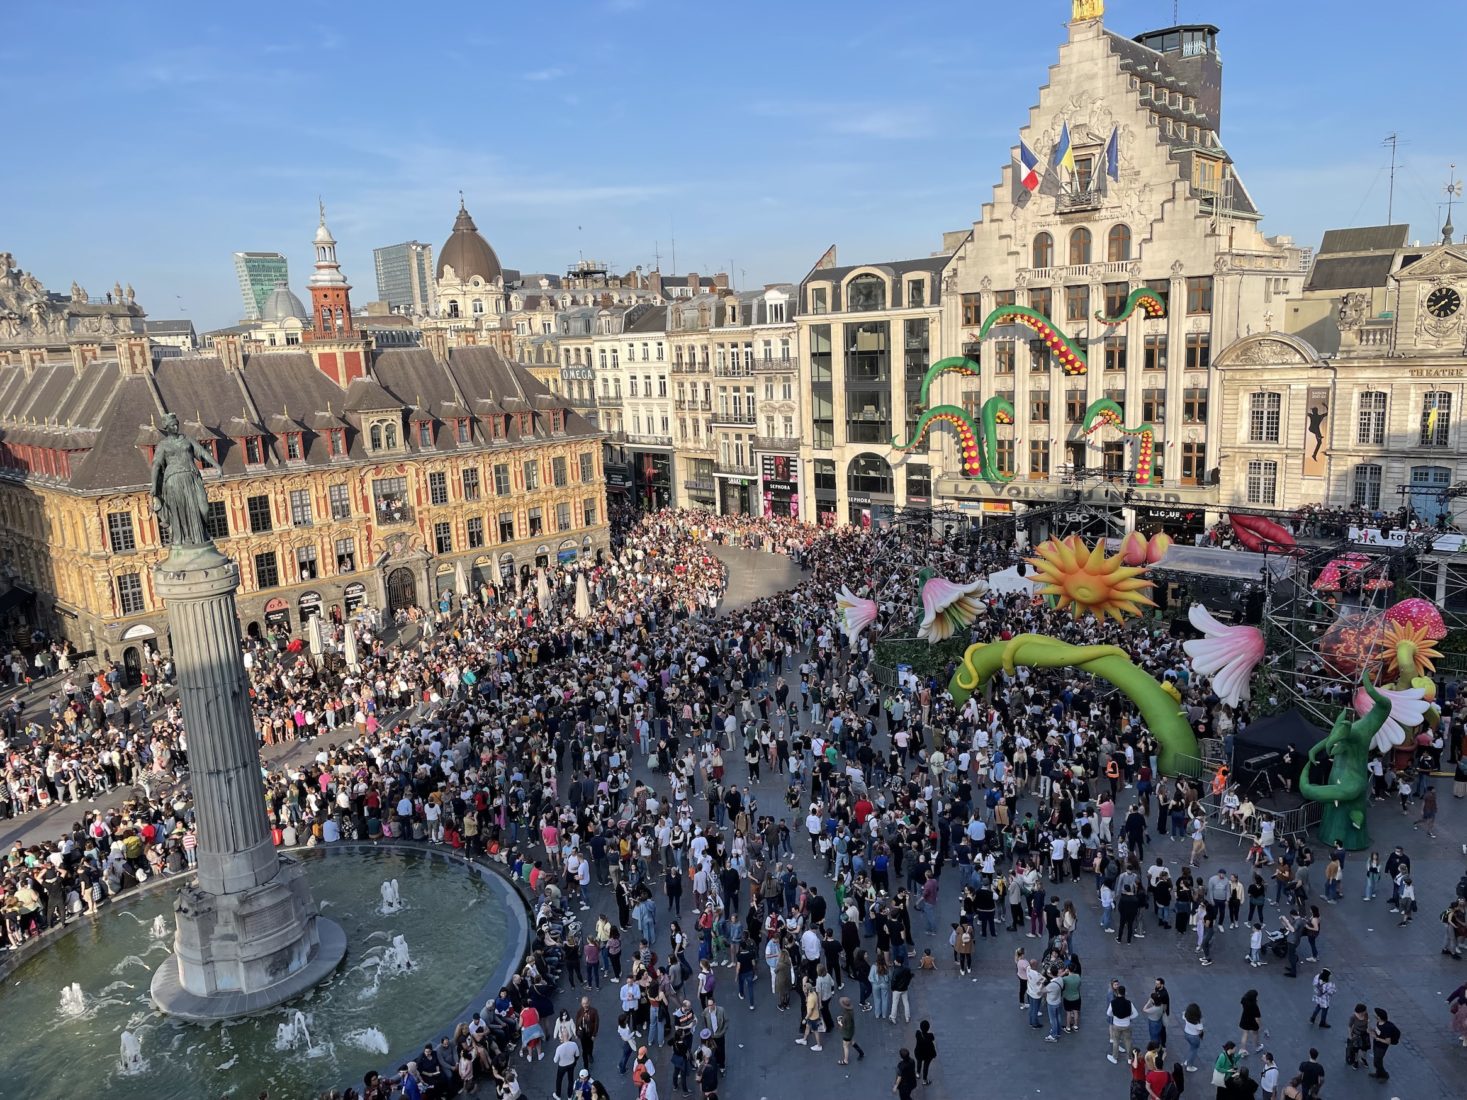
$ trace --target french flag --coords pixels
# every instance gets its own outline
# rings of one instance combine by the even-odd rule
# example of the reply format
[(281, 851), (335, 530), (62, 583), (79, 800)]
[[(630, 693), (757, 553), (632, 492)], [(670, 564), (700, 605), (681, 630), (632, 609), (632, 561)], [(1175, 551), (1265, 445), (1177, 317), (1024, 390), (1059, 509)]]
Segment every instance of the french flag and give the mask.
[(1021, 138), (1018, 148), (1017, 159), (1019, 164), (1018, 175), (1018, 181), (1027, 191), (1032, 192), (1039, 188), (1040, 178), (1037, 171), (1038, 159)]

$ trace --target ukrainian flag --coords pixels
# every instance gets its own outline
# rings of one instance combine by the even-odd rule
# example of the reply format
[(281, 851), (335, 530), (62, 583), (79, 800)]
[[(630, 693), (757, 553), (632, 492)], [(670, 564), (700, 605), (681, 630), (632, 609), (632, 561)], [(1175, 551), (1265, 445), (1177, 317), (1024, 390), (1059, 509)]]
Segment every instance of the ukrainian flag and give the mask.
[(1052, 162), (1055, 167), (1063, 167), (1071, 173), (1075, 172), (1075, 164), (1067, 122), (1063, 122), (1061, 134), (1053, 152)]

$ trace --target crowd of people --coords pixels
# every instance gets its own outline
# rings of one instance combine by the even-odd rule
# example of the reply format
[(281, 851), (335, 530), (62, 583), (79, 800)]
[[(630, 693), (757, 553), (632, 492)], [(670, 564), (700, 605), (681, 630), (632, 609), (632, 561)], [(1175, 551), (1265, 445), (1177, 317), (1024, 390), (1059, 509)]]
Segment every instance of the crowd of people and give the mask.
[[(261, 744), (320, 739), (315, 751), (269, 772), (268, 810), (281, 845), (409, 838), (501, 861), (534, 901), (535, 928), (525, 965), (470, 1023), (349, 1093), (377, 1100), (489, 1093), (513, 1100), (553, 1061), (557, 1100), (593, 1100), (626, 1074), (641, 1100), (679, 1092), (718, 1100), (725, 1076), (738, 1077), (738, 1015), (764, 1010), (790, 1013), (789, 1041), (847, 1065), (865, 1060), (863, 1029), (915, 1027), (899, 1058), (891, 1091), (906, 1100), (932, 1076), (940, 1038), (923, 1010), (932, 971), (968, 977), (988, 938), (1011, 943), (1021, 1010), (1051, 1044), (1081, 1032), (1087, 920), (1123, 945), (1159, 932), (1194, 936), (1198, 966), (1315, 962), (1324, 925), (1311, 885), (1308, 845), (1260, 843), (1234, 874), (1208, 860), (1209, 810), (1200, 784), (1161, 776), (1155, 743), (1129, 700), (1074, 669), (1019, 669), (958, 709), (937, 677), (893, 687), (877, 678), (869, 633), (851, 642), (839, 628), (834, 595), (844, 586), (879, 599), (883, 626), (893, 630), (917, 605), (916, 572), (929, 565), (956, 581), (1000, 571), (1018, 556), (1003, 543), (668, 510), (624, 522), (606, 559), (556, 570), (547, 599), (530, 587), (425, 612), (414, 640), (392, 642), (360, 623), (359, 668), (252, 647), (249, 673)], [(187, 736), (160, 673), (140, 701), (121, 702), (100, 683), (62, 692), (56, 728), (15, 751), (54, 801), (82, 800), (53, 758), (89, 761), (101, 789), (155, 779), (157, 786), (111, 810), (85, 813), (54, 843), (15, 847), (4, 873), (5, 936), (10, 944), (78, 915), (135, 881), (188, 869), (193, 835), (186, 789)], [(1224, 709), (1160, 620), (1120, 624), (1073, 619), (1022, 593), (988, 597), (971, 642), (1042, 632), (1078, 645), (1113, 644), (1177, 692), (1199, 733), (1248, 721)], [(1128, 1065), (1133, 1098), (1173, 1100), (1202, 1065), (1203, 1009), (1190, 1003), (1180, 1014), (1182, 1044), (1167, 1040), (1174, 1013), (1163, 980), (1138, 1004), (1117, 980), (1104, 993), (1111, 1061)], [(1218, 1097), (1318, 1097), (1323, 1068), (1285, 1075), (1260, 1043), (1259, 997), (1244, 998), (1240, 1043), (1227, 1042), (1211, 1066)], [(727, 573), (710, 541), (787, 554), (802, 567), (797, 586), (718, 615)], [(1376, 1075), (1400, 1034), (1385, 1008), (1360, 1006), (1350, 1024), (1345, 1061), (1372, 1053)], [(1338, 987), (1322, 969), (1309, 990), (1320, 1028)], [(589, 616), (575, 615), (576, 580), (583, 574), (593, 595)], [(1130, 1040), (1138, 1016), (1148, 1024), (1143, 1050)]]

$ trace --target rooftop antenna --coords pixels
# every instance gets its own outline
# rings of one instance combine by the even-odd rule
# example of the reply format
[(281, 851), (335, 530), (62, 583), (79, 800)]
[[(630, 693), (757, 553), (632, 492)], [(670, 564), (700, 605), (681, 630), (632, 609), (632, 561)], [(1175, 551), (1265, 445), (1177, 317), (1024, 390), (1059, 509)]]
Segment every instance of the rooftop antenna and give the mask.
[(1455, 199), (1463, 196), (1463, 182), (1455, 180), (1455, 164), (1451, 163), (1449, 167), (1449, 182), (1444, 189), (1447, 200), (1447, 211), (1446, 220), (1442, 228), (1442, 244), (1451, 244), (1454, 231), (1452, 220), (1452, 208)]
[(654, 241), (654, 270), (656, 270), (660, 273), (660, 241)]
[(1396, 168), (1396, 157), (1399, 140), (1397, 133), (1392, 132), (1383, 140), (1382, 145), (1390, 147), (1391, 157), (1389, 172), (1388, 199), (1388, 209), (1387, 224), (1391, 224), (1393, 220), (1393, 209), (1394, 179)]

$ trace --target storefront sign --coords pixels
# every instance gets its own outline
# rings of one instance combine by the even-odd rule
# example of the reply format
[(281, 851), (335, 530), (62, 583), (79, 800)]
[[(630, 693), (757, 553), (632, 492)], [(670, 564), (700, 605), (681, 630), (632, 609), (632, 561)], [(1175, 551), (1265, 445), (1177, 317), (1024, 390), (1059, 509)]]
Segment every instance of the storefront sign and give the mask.
[(353, 582), (345, 586), (344, 593), (345, 611), (349, 614), (365, 604), (365, 584), (361, 582)]
[(592, 380), (594, 377), (592, 368), (584, 366), (564, 366), (560, 369), (561, 379), (572, 380)]
[(1408, 371), (1410, 378), (1462, 378), (1467, 372), (1462, 368), (1413, 368)]
[(1149, 507), (1137, 507), (1135, 511), (1138, 518), (1145, 518), (1158, 522), (1202, 526), (1205, 514), (1202, 509), (1189, 509), (1170, 507)]
[(632, 479), (630, 469), (625, 463), (604, 463), (605, 477), (608, 488), (616, 490), (629, 490), (632, 485)]
[(302, 615), (319, 613), (322, 601), (321, 593), (314, 591), (309, 591), (301, 595), (298, 602)]
[(848, 495), (848, 502), (853, 505), (869, 506), (871, 503), (871, 497), (867, 495), (853, 493)]
[(267, 602), (264, 607), (264, 616), (267, 627), (288, 631), (290, 630), (290, 621), (289, 606), (285, 599), (277, 597)]
[(1080, 494), (1079, 503), (1123, 505), (1129, 491), (1132, 504), (1183, 504), (1184, 500), (1180, 493), (1143, 489), (1122, 485), (1097, 484), (1082, 487), (1037, 483), (1015, 482), (999, 487), (990, 486), (986, 483), (954, 478), (939, 478), (936, 483), (938, 497), (980, 499), (998, 497), (1012, 500), (1048, 503), (1058, 501), (1074, 501), (1077, 490)]

